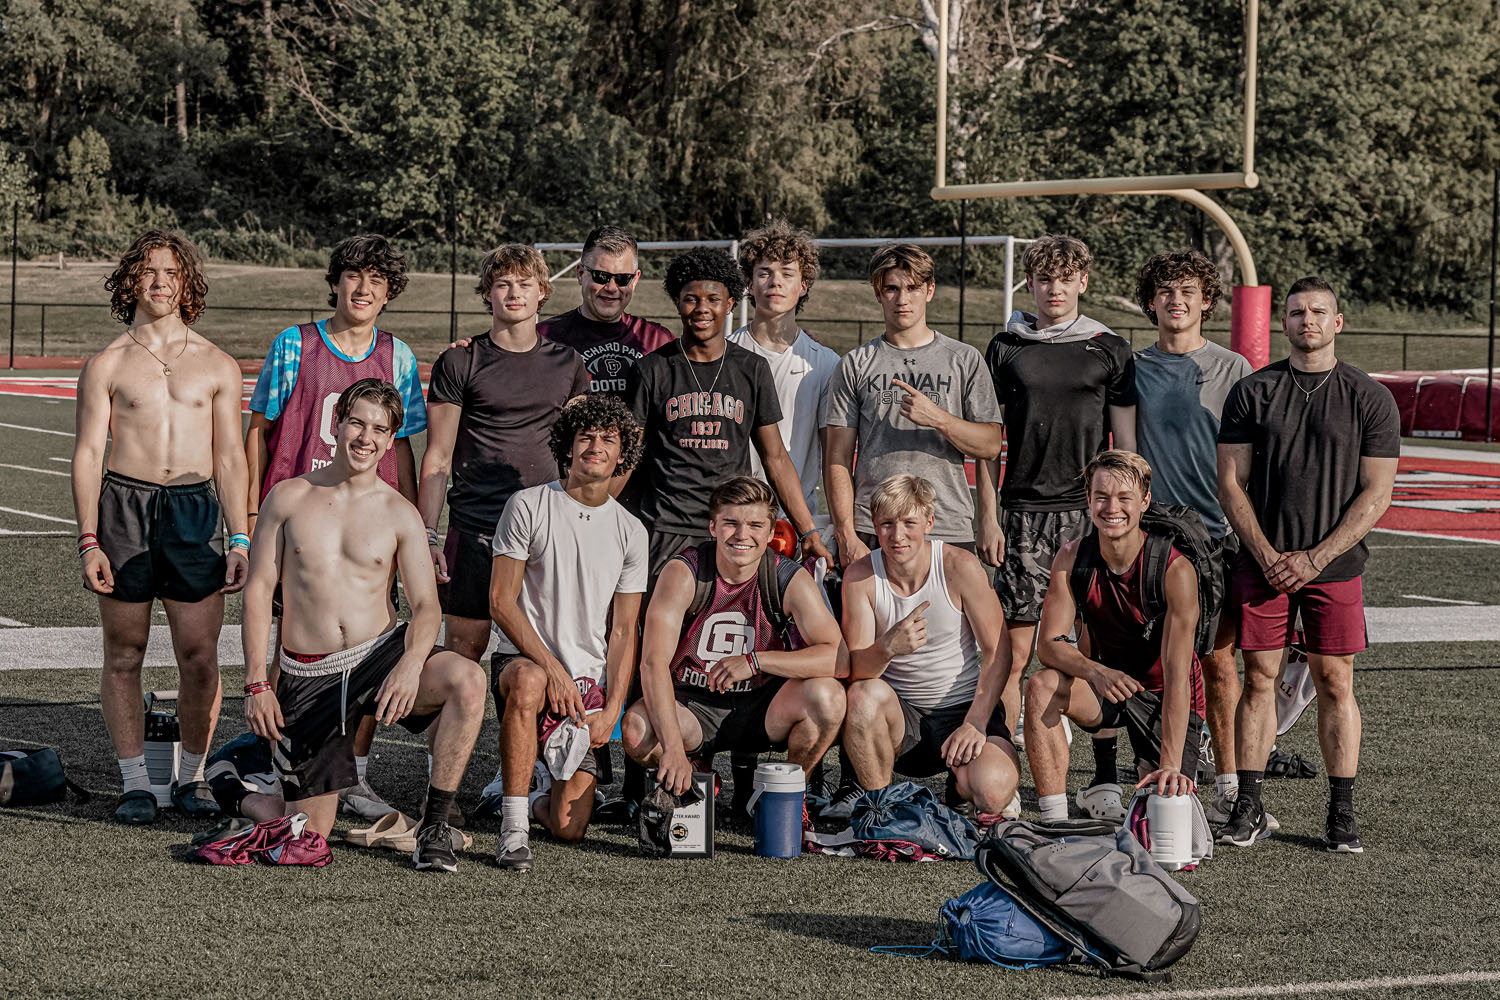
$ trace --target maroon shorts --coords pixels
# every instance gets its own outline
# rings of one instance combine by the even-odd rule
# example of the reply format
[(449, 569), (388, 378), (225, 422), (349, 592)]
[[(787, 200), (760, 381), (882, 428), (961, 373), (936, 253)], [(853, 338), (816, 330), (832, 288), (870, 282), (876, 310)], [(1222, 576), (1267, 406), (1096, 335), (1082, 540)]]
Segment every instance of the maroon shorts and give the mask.
[(1299, 611), (1309, 653), (1340, 656), (1362, 652), (1368, 647), (1362, 592), (1362, 576), (1342, 581), (1308, 584), (1291, 594), (1280, 593), (1267, 582), (1264, 573), (1252, 557), (1243, 550), (1233, 569), (1229, 591), (1230, 609), (1236, 620), (1239, 648), (1246, 651), (1265, 651), (1284, 648), (1292, 643)]

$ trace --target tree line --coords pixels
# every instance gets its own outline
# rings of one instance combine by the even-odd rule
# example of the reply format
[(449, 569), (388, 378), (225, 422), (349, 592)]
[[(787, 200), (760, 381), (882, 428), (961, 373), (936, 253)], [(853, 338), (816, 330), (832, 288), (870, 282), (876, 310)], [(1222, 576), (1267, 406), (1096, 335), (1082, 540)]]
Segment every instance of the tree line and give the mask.
[[(446, 268), (452, 245), (467, 269), (495, 241), (574, 241), (604, 220), (651, 239), (732, 237), (776, 214), (824, 235), (957, 235), (960, 206), (931, 200), (937, 8), (946, 1), (951, 15), (949, 182), (1236, 170), (1241, 157), (1241, 5), (1174, 0), (691, 0), (5, 0), (0, 27), (0, 199), (18, 206), (23, 253), (109, 256), (144, 225), (177, 225), (216, 257), (270, 264), (319, 266), (329, 245), (353, 230), (380, 230), (403, 242), (419, 267)], [(1489, 173), (1500, 160), (1500, 1), (1285, 0), (1261, 5), (1256, 190), (1216, 193), (1247, 234), (1265, 280), (1278, 287), (1317, 270), (1360, 301), (1477, 312), (1488, 288)], [(970, 202), (969, 233), (1067, 231), (1086, 238), (1100, 260), (1096, 282), (1125, 293), (1137, 263), (1155, 248), (1192, 243), (1212, 253), (1233, 281), (1234, 255), (1194, 208), (1162, 197), (1081, 197)], [(997, 254), (970, 253), (970, 281), (998, 279)], [(858, 275), (863, 255), (830, 253), (829, 273)]]

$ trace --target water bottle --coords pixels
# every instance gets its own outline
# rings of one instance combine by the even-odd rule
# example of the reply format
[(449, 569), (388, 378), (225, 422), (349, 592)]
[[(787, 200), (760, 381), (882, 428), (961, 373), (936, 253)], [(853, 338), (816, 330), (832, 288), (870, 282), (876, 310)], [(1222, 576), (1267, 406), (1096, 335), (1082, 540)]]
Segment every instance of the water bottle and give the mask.
[(1192, 797), (1188, 795), (1162, 796), (1152, 791), (1146, 802), (1147, 827), (1149, 834), (1149, 855), (1165, 870), (1176, 871), (1194, 862), (1192, 847), (1193, 820)]
[(178, 775), (181, 749), (179, 721), (175, 713), (151, 711), (156, 700), (175, 700), (176, 691), (164, 692), (150, 692), (145, 695), (145, 738), (144, 751), (151, 788), (159, 807), (171, 806), (171, 791)]
[(802, 821), (806, 788), (805, 774), (800, 766), (784, 763), (762, 763), (756, 770), (749, 808), (754, 817), (754, 852), (758, 857), (793, 858), (800, 856), (802, 849)]

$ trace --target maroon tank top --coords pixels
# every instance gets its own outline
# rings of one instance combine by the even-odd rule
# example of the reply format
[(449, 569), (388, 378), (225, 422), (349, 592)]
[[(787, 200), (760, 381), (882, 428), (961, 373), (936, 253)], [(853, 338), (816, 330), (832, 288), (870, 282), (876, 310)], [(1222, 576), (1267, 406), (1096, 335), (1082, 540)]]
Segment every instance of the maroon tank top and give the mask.
[[(724, 694), (710, 692), (707, 686), (707, 671), (720, 659), (745, 653), (784, 650), (785, 646), (775, 631), (761, 602), (756, 575), (738, 586), (728, 584), (716, 574), (713, 592), (703, 609), (688, 626), (675, 651), (671, 671), (675, 686), (693, 689), (696, 698), (728, 700), (764, 685), (771, 679), (763, 671), (737, 684)], [(699, 552), (695, 545), (673, 557), (683, 561), (696, 576)]]
[[(1124, 574), (1116, 575), (1103, 565), (1094, 570), (1081, 613), (1090, 635), (1092, 658), (1137, 680), (1149, 691), (1160, 693), (1164, 685), (1161, 661), (1161, 627), (1151, 628), (1149, 638), (1144, 635), (1146, 622), (1141, 580), (1146, 549), (1145, 545)], [(1200, 661), (1194, 655), (1190, 679), (1191, 708), (1201, 716), (1205, 710), (1205, 698)], [(1183, 554), (1174, 547), (1168, 555), (1167, 566), (1171, 566)]]
[[(375, 378), (394, 383), (394, 337), (377, 328), (373, 348), (363, 360), (352, 362), (335, 355), (324, 343), (316, 324), (302, 324), (297, 328), (302, 340), (296, 383), (279, 417), (272, 426), (267, 438), (268, 466), (261, 489), (261, 501), (277, 483), (331, 464), (336, 440), (335, 404), (342, 392), (359, 379)], [(395, 489), (398, 485), (394, 447), (381, 457), (378, 468), (379, 477)]]

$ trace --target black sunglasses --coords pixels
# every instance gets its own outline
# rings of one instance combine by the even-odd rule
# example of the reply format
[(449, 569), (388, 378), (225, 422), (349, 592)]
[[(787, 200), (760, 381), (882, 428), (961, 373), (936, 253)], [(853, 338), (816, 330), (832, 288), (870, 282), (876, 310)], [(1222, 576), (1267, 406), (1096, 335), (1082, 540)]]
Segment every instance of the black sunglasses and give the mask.
[(602, 270), (590, 268), (584, 268), (595, 284), (606, 285), (612, 281), (619, 287), (624, 288), (636, 277), (636, 272), (624, 273), (614, 273)]

